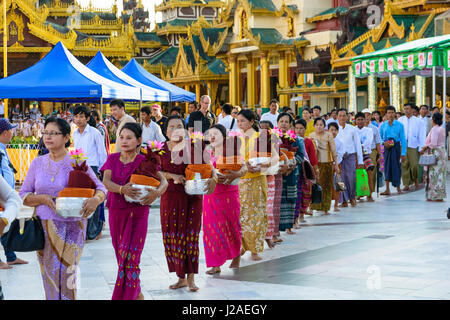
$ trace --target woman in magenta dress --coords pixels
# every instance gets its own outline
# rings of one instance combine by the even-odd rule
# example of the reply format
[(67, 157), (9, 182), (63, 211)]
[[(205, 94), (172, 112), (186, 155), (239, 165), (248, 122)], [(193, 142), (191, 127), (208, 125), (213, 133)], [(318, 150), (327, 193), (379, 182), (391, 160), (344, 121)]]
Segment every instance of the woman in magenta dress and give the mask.
[(160, 185), (156, 191), (148, 189), (149, 193), (140, 203), (126, 202), (124, 194), (134, 199), (140, 195), (139, 189), (133, 188), (129, 181), (131, 176), (145, 159), (143, 155), (139, 154), (139, 148), (142, 141), (142, 130), (138, 123), (126, 123), (120, 131), (120, 144), (121, 152), (109, 155), (106, 162), (101, 169), (104, 176), (103, 181), (108, 191), (106, 206), (109, 210), (109, 224), (111, 237), (118, 264), (118, 273), (112, 297), (113, 300), (144, 300), (141, 290), (139, 277), (140, 273), (139, 264), (147, 233), (149, 205), (167, 189), (168, 183), (162, 174), (158, 172), (158, 178)]
[[(229, 184), (245, 175), (247, 167), (243, 166), (239, 171), (229, 171), (225, 174), (220, 174), (218, 178), (218, 183), (213, 193), (204, 197), (203, 216), (203, 240), (207, 267), (212, 267), (205, 273), (210, 274), (221, 273), (220, 267), (228, 260), (233, 260), (229, 268), (238, 268), (240, 261), (241, 233), (240, 214), (239, 186)], [(222, 156), (230, 157), (237, 156), (241, 146), (237, 144), (237, 138), (229, 137), (226, 141), (226, 130), (224, 126), (217, 124), (208, 130), (207, 135), (211, 147), (213, 163), (216, 167), (216, 161)], [(226, 147), (226, 151), (232, 151), (233, 154), (224, 151), (224, 142), (233, 148)], [(237, 149), (232, 146), (236, 144)]]
[[(193, 292), (199, 290), (194, 281), (194, 274), (198, 274), (199, 238), (203, 206), (203, 195), (187, 195), (184, 188), (185, 180), (185, 170), (190, 162), (191, 145), (186, 133), (184, 119), (178, 116), (171, 116), (166, 121), (166, 134), (169, 139), (164, 147), (164, 153), (161, 158), (162, 171), (169, 184), (166, 192), (162, 195), (160, 207), (162, 235), (169, 272), (176, 272), (179, 279), (177, 283), (169, 286), (170, 289), (177, 289), (188, 286), (189, 290)], [(208, 193), (213, 193), (217, 180), (217, 175), (208, 180)]]

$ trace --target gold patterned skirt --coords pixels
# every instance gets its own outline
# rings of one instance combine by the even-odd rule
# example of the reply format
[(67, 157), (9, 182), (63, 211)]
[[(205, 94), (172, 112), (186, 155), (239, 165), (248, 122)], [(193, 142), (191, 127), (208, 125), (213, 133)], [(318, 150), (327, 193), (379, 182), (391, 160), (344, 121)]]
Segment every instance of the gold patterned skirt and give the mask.
[(267, 193), (268, 189), (266, 176), (259, 176), (248, 179), (241, 179), (239, 186), (240, 203), (241, 205), (240, 216), (242, 235), (242, 247), (243, 251), (250, 251), (255, 254), (263, 251), (264, 245), (264, 241), (267, 230), (267, 224), (268, 224), (266, 211)]

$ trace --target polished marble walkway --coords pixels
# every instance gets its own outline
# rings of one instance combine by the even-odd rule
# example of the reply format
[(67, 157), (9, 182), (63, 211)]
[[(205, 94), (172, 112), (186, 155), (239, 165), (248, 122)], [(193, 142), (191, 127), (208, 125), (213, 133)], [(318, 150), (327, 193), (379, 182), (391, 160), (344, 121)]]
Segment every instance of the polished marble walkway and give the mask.
[[(448, 203), (431, 203), (425, 201), (424, 189), (406, 194), (377, 198), (375, 203), (360, 202), (356, 208), (345, 208), (327, 217), (315, 212), (295, 235), (282, 234), (283, 243), (272, 249), (267, 248), (261, 255), (264, 259), (259, 262), (250, 261), (250, 252), (243, 257), (240, 270), (231, 271), (226, 263), (220, 275), (210, 276), (205, 274), (206, 269), (203, 250), (200, 256), (200, 269), (195, 281), (201, 290), (191, 294), (187, 289), (169, 290), (168, 285), (176, 281), (176, 275), (168, 273), (164, 255), (159, 219), (159, 207), (151, 209), (149, 221), (149, 231), (141, 262), (141, 281), (146, 299), (346, 299), (450, 299), (450, 222), (445, 215)], [(103, 238), (86, 244), (80, 266), (79, 299), (110, 299), (115, 281), (117, 269), (108, 229), (106, 225)], [(6, 299), (44, 299), (42, 283), (35, 253), (20, 253), (19, 257), (31, 261), (28, 265), (15, 266), (10, 270), (0, 270), (0, 278)], [(0, 256), (4, 262), (4, 254), (0, 248)], [(450, 190), (449, 182), (446, 190)]]

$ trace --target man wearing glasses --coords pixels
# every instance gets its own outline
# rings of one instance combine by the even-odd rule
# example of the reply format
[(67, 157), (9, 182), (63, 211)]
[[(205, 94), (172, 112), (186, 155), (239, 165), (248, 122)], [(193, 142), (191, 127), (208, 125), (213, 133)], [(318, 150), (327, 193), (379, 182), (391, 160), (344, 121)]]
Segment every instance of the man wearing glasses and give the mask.
[(210, 112), (211, 98), (207, 95), (203, 95), (200, 100), (200, 110), (193, 112), (190, 116), (188, 126), (189, 133), (196, 131), (200, 131), (204, 133), (212, 126), (216, 123), (216, 119), (214, 115)]

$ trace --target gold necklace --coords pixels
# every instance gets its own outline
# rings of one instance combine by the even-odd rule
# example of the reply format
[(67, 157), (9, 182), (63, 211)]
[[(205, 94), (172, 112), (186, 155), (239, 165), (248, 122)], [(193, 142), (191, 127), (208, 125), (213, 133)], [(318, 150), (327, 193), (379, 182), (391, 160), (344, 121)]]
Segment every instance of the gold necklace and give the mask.
[(57, 174), (58, 174), (60, 170), (64, 164), (65, 155), (64, 158), (61, 160), (60, 160), (62, 163), (57, 169), (55, 173), (53, 175), (50, 169), (50, 155), (48, 158), (48, 169), (49, 173), (52, 177), (51, 178), (51, 182), (53, 183)]
[(135, 159), (138, 153), (135, 153), (134, 156), (133, 156), (129, 159), (131, 160), (125, 163), (125, 161), (123, 160), (125, 160), (122, 154), (120, 156), (120, 160), (123, 164), (127, 164), (133, 162)]

